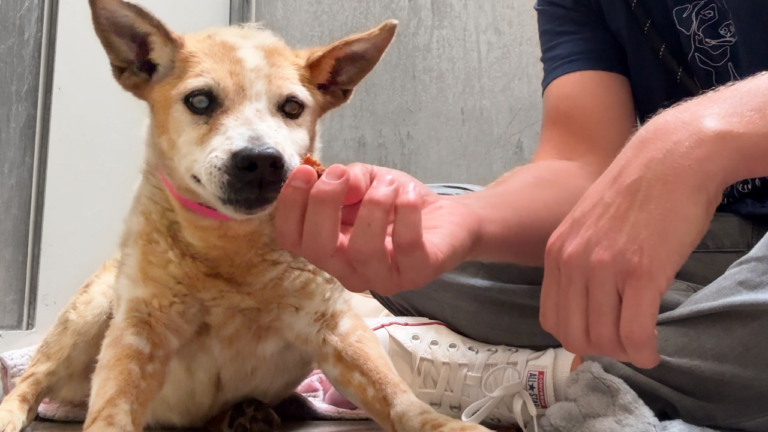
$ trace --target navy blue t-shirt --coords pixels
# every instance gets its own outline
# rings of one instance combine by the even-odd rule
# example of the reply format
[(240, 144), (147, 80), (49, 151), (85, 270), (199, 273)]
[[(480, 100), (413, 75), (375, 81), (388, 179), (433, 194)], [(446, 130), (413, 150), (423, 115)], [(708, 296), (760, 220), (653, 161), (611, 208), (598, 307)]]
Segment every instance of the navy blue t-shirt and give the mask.
[[(630, 80), (638, 119), (643, 122), (659, 110), (690, 96), (688, 90), (678, 82), (676, 75), (667, 68), (649, 41), (626, 0), (536, 0), (535, 7), (537, 13), (544, 71), (543, 88), (562, 75), (577, 71), (592, 70), (612, 72), (624, 75)], [(693, 77), (702, 89), (709, 89), (768, 70), (768, 0), (637, 0), (643, 3), (657, 32), (680, 62), (687, 62)], [(749, 216), (768, 217), (768, 177), (744, 180), (726, 189), (719, 210)]]

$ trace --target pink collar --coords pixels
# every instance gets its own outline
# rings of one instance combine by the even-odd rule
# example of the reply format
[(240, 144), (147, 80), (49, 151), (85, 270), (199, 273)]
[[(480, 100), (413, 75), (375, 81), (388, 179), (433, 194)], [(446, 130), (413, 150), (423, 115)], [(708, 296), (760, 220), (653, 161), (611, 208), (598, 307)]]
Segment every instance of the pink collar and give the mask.
[(176, 189), (168, 180), (161, 170), (159, 172), (160, 178), (166, 188), (170, 193), (180, 204), (196, 214), (212, 219), (222, 221), (231, 221), (234, 220), (215, 209), (189, 199), (181, 195)]

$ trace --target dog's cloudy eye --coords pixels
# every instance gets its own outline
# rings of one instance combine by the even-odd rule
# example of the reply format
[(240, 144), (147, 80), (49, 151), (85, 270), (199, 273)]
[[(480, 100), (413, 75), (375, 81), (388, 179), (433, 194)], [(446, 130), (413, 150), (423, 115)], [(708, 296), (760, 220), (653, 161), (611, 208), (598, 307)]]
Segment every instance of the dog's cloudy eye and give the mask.
[(294, 97), (289, 97), (282, 103), (279, 109), (286, 118), (293, 119), (298, 119), (301, 115), (304, 109), (304, 105), (301, 101)]
[(191, 104), (197, 109), (206, 109), (210, 104), (209, 98), (203, 95), (196, 95), (198, 96), (194, 96), (191, 100)]
[(207, 115), (211, 113), (215, 106), (215, 95), (209, 90), (196, 90), (185, 96), (184, 101), (185, 105), (193, 114), (200, 115)]

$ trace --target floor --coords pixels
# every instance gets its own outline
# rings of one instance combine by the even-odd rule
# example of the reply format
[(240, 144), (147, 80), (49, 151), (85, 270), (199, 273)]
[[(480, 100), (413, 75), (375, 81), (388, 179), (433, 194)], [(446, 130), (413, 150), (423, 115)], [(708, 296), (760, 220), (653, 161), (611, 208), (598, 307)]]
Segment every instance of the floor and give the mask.
[[(311, 422), (293, 422), (285, 423), (279, 432), (382, 432), (381, 428), (373, 422), (369, 421), (313, 421)], [(29, 432), (81, 432), (82, 428), (82, 423), (42, 422), (34, 422), (25, 430)]]

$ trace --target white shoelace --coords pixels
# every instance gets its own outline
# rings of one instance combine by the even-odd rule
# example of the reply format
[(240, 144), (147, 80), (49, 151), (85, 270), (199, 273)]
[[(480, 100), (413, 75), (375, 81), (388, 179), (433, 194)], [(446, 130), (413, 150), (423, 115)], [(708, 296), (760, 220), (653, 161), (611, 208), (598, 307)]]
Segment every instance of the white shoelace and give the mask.
[(523, 412), (524, 405), (533, 420), (534, 431), (538, 431), (536, 406), (526, 390), (524, 375), (528, 360), (543, 354), (509, 348), (499, 353), (500, 357), (491, 362), (496, 365), (484, 373), (491, 356), (498, 353), (497, 349), (491, 348), (481, 353), (475, 348), (470, 346), (466, 349), (475, 356), (467, 362), (457, 361), (459, 345), (453, 342), (447, 346), (448, 362), (440, 360), (438, 353), (439, 343), (432, 341), (429, 346), (432, 356), (420, 356), (414, 352), (413, 361), (414, 373), (410, 384), (415, 393), (435, 408), (440, 408), (443, 403), (448, 403), (451, 411), (458, 413), (462, 411), (461, 401), (465, 387), (467, 386), (471, 400), (477, 400), (463, 410), (462, 420), (470, 422), (479, 423), (491, 414), (497, 408), (504, 414), (514, 417), (520, 427), (525, 431)]

